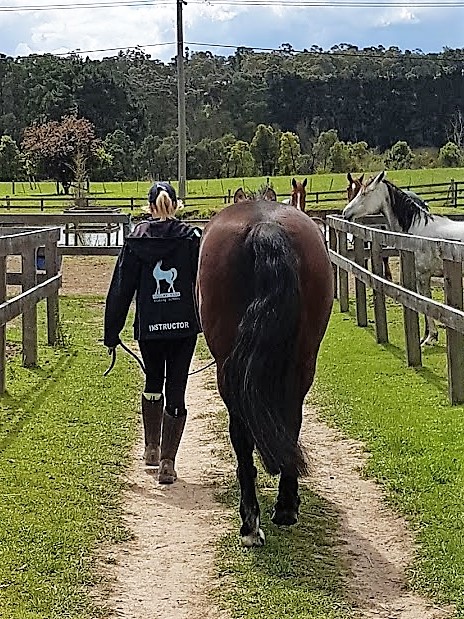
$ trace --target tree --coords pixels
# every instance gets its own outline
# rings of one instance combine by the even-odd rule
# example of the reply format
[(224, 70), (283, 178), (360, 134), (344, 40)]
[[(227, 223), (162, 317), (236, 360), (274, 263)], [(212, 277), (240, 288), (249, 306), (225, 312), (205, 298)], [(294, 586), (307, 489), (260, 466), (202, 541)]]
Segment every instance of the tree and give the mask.
[(250, 146), (253, 157), (257, 164), (260, 171), (263, 175), (273, 175), (276, 168), (279, 154), (279, 137), (277, 132), (270, 126), (259, 124)]
[(17, 180), (22, 168), (21, 154), (15, 141), (8, 135), (3, 135), (0, 140), (0, 181), (10, 181)]
[(78, 154), (85, 157), (88, 168), (95, 164), (95, 157), (100, 145), (96, 138), (93, 125), (87, 119), (68, 116), (59, 121), (52, 121), (40, 125), (36, 124), (26, 128), (21, 146), (23, 151), (38, 172), (41, 177), (53, 179), (62, 184), (65, 194), (68, 194), (71, 184), (74, 179), (74, 165), (75, 159)]
[(254, 173), (256, 168), (256, 164), (251, 152), (249, 143), (239, 139), (231, 148), (230, 151), (228, 164), (229, 172), (231, 177), (245, 177), (252, 176)]
[(351, 145), (347, 144), (342, 141), (336, 141), (330, 149), (329, 154), (329, 159), (331, 171), (336, 172), (348, 172), (352, 168), (351, 151)]
[(440, 148), (438, 159), (440, 164), (444, 167), (458, 167), (462, 165), (463, 161), (463, 152), (458, 146), (458, 145), (450, 141)]
[(114, 180), (128, 180), (133, 178), (134, 164), (134, 154), (135, 146), (131, 139), (124, 131), (118, 129), (107, 135), (104, 141), (104, 147), (106, 151), (112, 158), (111, 174)]
[(351, 171), (364, 171), (368, 166), (368, 162), (370, 155), (368, 145), (366, 141), (361, 141), (355, 143), (351, 145)]
[(461, 149), (464, 147), (464, 117), (461, 109), (457, 109), (453, 115), (450, 122), (450, 127), (448, 131), (448, 144), (453, 143)]
[(299, 160), (301, 156), (301, 150), (299, 138), (295, 133), (289, 132), (285, 132), (281, 134), (280, 143), (280, 151), (278, 163), (280, 175), (289, 175), (297, 173), (298, 170)]
[(314, 151), (316, 166), (322, 170), (326, 170), (327, 168), (330, 155), (330, 150), (334, 144), (338, 141), (338, 133), (335, 129), (331, 129), (325, 132), (321, 132), (314, 146)]
[(403, 141), (397, 141), (386, 154), (386, 163), (390, 168), (395, 169), (404, 169), (410, 167), (414, 156), (407, 142)]

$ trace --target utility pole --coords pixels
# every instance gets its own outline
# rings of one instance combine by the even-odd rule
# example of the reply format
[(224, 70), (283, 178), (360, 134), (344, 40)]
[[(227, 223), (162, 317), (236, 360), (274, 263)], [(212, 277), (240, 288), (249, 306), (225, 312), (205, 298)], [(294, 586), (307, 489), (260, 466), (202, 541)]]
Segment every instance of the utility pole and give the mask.
[(184, 51), (183, 24), (183, 8), (184, 0), (177, 0), (177, 70), (178, 92), (178, 178), (179, 186), (178, 193), (180, 199), (184, 199), (186, 194), (186, 116), (185, 93)]

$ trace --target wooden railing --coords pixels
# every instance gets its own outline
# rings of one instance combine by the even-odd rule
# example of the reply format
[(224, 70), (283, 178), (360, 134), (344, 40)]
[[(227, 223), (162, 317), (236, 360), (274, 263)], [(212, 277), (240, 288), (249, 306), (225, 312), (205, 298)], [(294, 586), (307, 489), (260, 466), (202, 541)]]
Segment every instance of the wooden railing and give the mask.
[[(446, 327), (449, 392), (451, 404), (464, 403), (464, 326), (462, 264), (464, 260), (464, 243), (413, 236), (391, 232), (356, 223), (351, 223), (338, 217), (330, 216), (326, 220), (330, 231), (330, 254), (336, 278), (336, 292), (342, 313), (349, 310), (348, 273), (352, 274), (355, 278), (356, 313), (358, 326), (367, 327), (367, 311), (366, 286), (374, 290), (374, 316), (377, 341), (382, 344), (388, 342), (388, 326), (385, 297), (389, 297), (403, 305), (404, 323), (407, 363), (411, 366), (420, 366), (422, 362), (419, 328), (419, 313), (425, 314), (441, 322)], [(415, 253), (428, 247), (435, 247), (443, 261), (445, 304), (416, 293)], [(382, 275), (382, 251), (383, 246), (393, 246), (399, 252), (401, 267), (401, 285), (385, 280)], [(372, 272), (365, 267), (366, 254), (365, 242), (370, 242)], [(348, 233), (354, 236), (354, 260), (350, 259), (347, 240)]]
[[(60, 234), (59, 228), (29, 230), (10, 228), (0, 228), (0, 393), (4, 393), (6, 388), (6, 324), (17, 316), (22, 316), (22, 345), (23, 365), (28, 368), (37, 365), (38, 355), (37, 302), (47, 298), (47, 326), (48, 344), (55, 345), (58, 335), (59, 313), (58, 291), (61, 286), (57, 245)], [(38, 284), (36, 264), (37, 249), (44, 246), (46, 276)], [(22, 268), (20, 273), (7, 273), (7, 258), (12, 255), (20, 255)], [(7, 299), (7, 285), (12, 283), (21, 284), (22, 292), (13, 298)]]
[[(438, 206), (457, 207), (464, 207), (464, 182), (451, 179), (447, 182), (440, 183), (416, 184), (403, 184), (400, 188), (414, 191), (427, 202)], [(76, 200), (71, 196), (44, 195), (23, 197), (9, 195), (0, 198), (0, 208), (7, 211), (13, 209), (38, 210), (56, 209), (65, 206), (72, 206)], [(113, 197), (96, 194), (90, 194), (86, 197), (80, 199), (82, 208), (98, 209), (99, 206), (106, 208), (111, 207), (134, 211), (146, 206), (147, 202), (146, 196)], [(336, 190), (329, 189), (317, 191), (308, 191), (306, 197), (307, 209), (315, 208), (320, 209), (325, 205), (328, 209), (343, 206), (347, 201), (347, 194), (346, 189)], [(214, 207), (231, 203), (233, 199), (233, 190), (228, 190), (226, 194), (202, 196), (190, 195), (183, 200), (186, 207), (203, 206), (210, 206)], [(290, 194), (290, 187), (288, 192), (284, 194), (278, 194), (278, 199), (288, 198)], [(237, 186), (241, 182), (237, 180)]]

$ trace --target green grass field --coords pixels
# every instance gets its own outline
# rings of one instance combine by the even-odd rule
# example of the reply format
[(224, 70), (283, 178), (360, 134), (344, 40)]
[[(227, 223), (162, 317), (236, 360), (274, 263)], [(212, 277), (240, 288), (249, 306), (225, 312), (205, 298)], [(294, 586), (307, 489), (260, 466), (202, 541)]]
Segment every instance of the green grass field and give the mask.
[[(239, 178), (192, 180), (187, 182), (187, 192), (186, 209), (182, 216), (208, 216), (225, 205), (224, 197), (232, 195), (239, 186), (254, 191), (267, 181), (267, 177), (254, 177), (252, 178)], [(42, 182), (32, 189), (27, 182), (15, 183), (15, 192), (13, 196), (11, 183), (1, 182), (0, 187), (0, 212), (4, 212), (7, 196), (20, 199), (29, 198), (27, 202), (12, 202), (12, 209), (27, 205), (31, 206), (30, 212), (40, 211), (40, 198), (42, 198), (45, 209), (55, 208), (62, 210), (63, 206), (68, 206), (69, 202), (61, 196), (57, 203), (55, 182)], [(136, 213), (146, 202), (146, 197), (150, 184), (147, 180), (124, 182), (91, 183), (90, 190), (93, 204), (101, 206), (115, 204), (116, 199), (123, 199), (119, 204), (125, 211), (130, 212), (130, 198), (134, 198), (134, 204)], [(394, 182), (403, 187), (437, 183), (449, 183), (451, 179), (464, 182), (464, 168), (438, 168), (434, 169), (391, 171), (387, 176)], [(344, 191), (347, 185), (346, 174), (316, 174), (308, 177), (308, 192), (318, 192), (318, 199), (323, 199), (328, 191)], [(290, 195), (291, 176), (278, 176), (269, 179), (277, 193), (281, 195)], [(314, 195), (309, 208), (342, 208), (343, 201), (317, 203)], [(443, 190), (443, 199), (446, 199), (446, 189)], [(173, 181), (173, 185), (177, 187), (177, 182)]]

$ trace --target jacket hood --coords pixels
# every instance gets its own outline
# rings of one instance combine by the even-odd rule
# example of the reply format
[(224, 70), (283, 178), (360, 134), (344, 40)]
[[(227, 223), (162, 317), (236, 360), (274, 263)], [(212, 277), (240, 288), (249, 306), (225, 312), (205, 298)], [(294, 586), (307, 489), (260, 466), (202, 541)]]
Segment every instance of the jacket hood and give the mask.
[(181, 240), (186, 240), (201, 236), (201, 231), (174, 219), (164, 221), (154, 220), (144, 221), (137, 225), (131, 234), (126, 238), (125, 242), (132, 252), (133, 251), (141, 261), (150, 265), (166, 257), (177, 249)]

